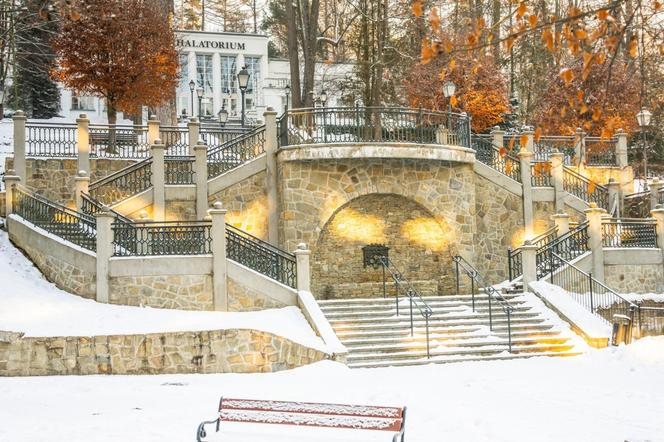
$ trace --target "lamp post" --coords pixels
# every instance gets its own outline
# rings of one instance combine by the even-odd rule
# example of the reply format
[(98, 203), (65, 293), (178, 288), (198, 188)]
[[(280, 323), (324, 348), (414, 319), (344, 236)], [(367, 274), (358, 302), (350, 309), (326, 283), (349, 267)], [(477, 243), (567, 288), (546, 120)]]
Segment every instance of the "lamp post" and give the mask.
[(224, 127), (228, 119), (228, 113), (224, 107), (222, 107), (222, 108), (218, 113), (218, 118), (221, 126)]
[(322, 90), (320, 95), (319, 97), (323, 107), (327, 106), (326, 105), (327, 99), (327, 95), (325, 90)]
[(191, 112), (192, 118), (194, 115), (194, 95), (195, 83), (192, 79), (189, 83), (189, 86), (191, 98)]
[(444, 97), (448, 99), (448, 113), (452, 113), (451, 98), (455, 93), (456, 87), (455, 83), (449, 80), (448, 80), (444, 82), (443, 87), (443, 91)]
[(285, 111), (287, 111), (289, 107), (289, 101), (291, 90), (290, 86), (291, 85), (287, 84), (284, 89), (285, 89), (285, 93), (286, 101)]
[(245, 94), (247, 89), (250, 75), (245, 66), (244, 65), (237, 75), (238, 82), (241, 93), (242, 106), (241, 109), (241, 126), (244, 127), (245, 117)]
[(636, 116), (637, 121), (642, 131), (643, 143), (644, 174), (645, 186), (647, 189), (647, 156), (646, 133), (646, 129), (650, 124), (652, 113), (643, 107)]
[(203, 87), (198, 87), (196, 90), (197, 95), (198, 99), (198, 116), (199, 120), (202, 120), (201, 116), (202, 104), (202, 100), (204, 92), (204, 91)]

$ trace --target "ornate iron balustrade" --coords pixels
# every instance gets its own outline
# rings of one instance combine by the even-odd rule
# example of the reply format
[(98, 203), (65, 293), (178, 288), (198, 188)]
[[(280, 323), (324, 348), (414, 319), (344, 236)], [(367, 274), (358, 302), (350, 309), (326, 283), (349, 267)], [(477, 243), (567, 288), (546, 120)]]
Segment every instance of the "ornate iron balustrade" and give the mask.
[(261, 126), (220, 146), (208, 151), (207, 159), (208, 163), (208, 178), (213, 178), (221, 174), (257, 157), (265, 152), (265, 126)]
[(30, 122), (26, 124), (26, 155), (30, 157), (75, 157), (78, 155), (77, 144), (77, 124), (53, 123), (44, 123)]
[(41, 196), (27, 192), (19, 188), (12, 188), (13, 212), (26, 220), (50, 233), (88, 250), (96, 251), (96, 221), (93, 217), (76, 211), (51, 201)]
[(293, 288), (297, 288), (297, 269), (295, 256), (277, 248), (268, 243), (232, 226), (227, 225), (226, 230), (226, 242), (227, 258), (228, 258), (281, 283)]
[(194, 184), (194, 157), (170, 157), (165, 157), (165, 180), (166, 184)]
[(307, 108), (288, 110), (279, 120), (279, 141), (281, 146), (306, 144), (360, 142), (396, 142), (431, 144), (442, 143), (470, 147), (470, 132), (469, 117), (459, 114), (428, 111), (420, 109), (377, 107), (358, 107)]
[(162, 256), (185, 255), (198, 255), (211, 254), (212, 241), (211, 234), (211, 224), (207, 222), (177, 222), (146, 222), (136, 223), (114, 222), (112, 226), (114, 256)]
[[(85, 214), (90, 216), (94, 216), (98, 213), (102, 212), (104, 208), (102, 204), (91, 197), (87, 194), (83, 193), (82, 196), (82, 204), (81, 211)], [(119, 222), (132, 223), (132, 220), (113, 210), (109, 208), (107, 208), (116, 218)]]
[(615, 166), (617, 163), (615, 151), (616, 139), (604, 140), (598, 137), (586, 137), (585, 140), (586, 147), (585, 151), (586, 159), (586, 164), (589, 166)]
[(566, 166), (563, 166), (563, 187), (565, 191), (579, 198), (588, 203), (595, 202), (599, 208), (600, 207), (610, 211), (608, 193), (607, 188), (584, 177)]
[(118, 171), (94, 183), (89, 186), (89, 193), (92, 198), (105, 205), (110, 206), (139, 193), (151, 187), (152, 165), (152, 159), (148, 158), (133, 165)]
[(536, 162), (531, 164), (531, 186), (536, 187), (552, 187), (553, 185), (551, 173), (550, 163), (546, 162)]
[[(522, 275), (523, 271), (522, 254), (522, 249), (520, 247), (514, 249), (508, 248), (508, 266), (509, 280), (511, 281)], [(557, 228), (554, 226), (532, 239), (531, 243), (541, 249), (546, 246), (557, 238)]]
[(625, 216), (629, 218), (645, 218), (649, 217), (651, 208), (650, 191), (644, 191), (646, 192), (641, 192), (625, 195), (623, 202)]
[(506, 151), (502, 151), (493, 145), (492, 141), (485, 138), (472, 135), (472, 147), (476, 153), (476, 159), (494, 169), (520, 183), (521, 177), (520, 160), (514, 157)]
[(511, 354), (512, 350), (512, 341), (511, 318), (514, 308), (502, 294), (491, 285), (485, 283), (481, 275), (469, 262), (459, 255), (456, 255), (451, 257), (455, 263), (456, 287), (456, 294), (459, 295), (460, 287), (460, 270), (468, 276), (471, 282), (472, 310), (475, 311), (475, 297), (477, 289), (482, 289), (487, 296), (489, 313), (489, 319), (490, 331), (493, 331), (494, 316), (492, 304), (497, 302), (506, 316), (508, 328), (508, 349)]
[(650, 248), (658, 248), (657, 242), (656, 223), (654, 221), (649, 221), (630, 219), (617, 219), (602, 223), (602, 241), (604, 247), (627, 248), (633, 247)]
[(90, 157), (95, 158), (120, 158), (135, 159), (146, 158), (151, 156), (148, 140), (148, 131), (147, 126), (94, 125), (90, 125), (89, 130), (90, 152)]
[(577, 139), (575, 136), (542, 136), (538, 141), (534, 141), (534, 157), (535, 161), (546, 161), (550, 160), (551, 154), (555, 151), (563, 152), (563, 163), (567, 165), (573, 165), (575, 156)]
[(170, 156), (186, 156), (193, 155), (193, 152), (189, 152), (189, 134), (188, 127), (172, 126), (160, 126), (160, 140), (165, 146), (165, 155)]
[(231, 128), (215, 126), (201, 126), (201, 137), (206, 144), (209, 150), (217, 148), (242, 136), (252, 131), (252, 128)]
[(559, 260), (554, 256), (561, 256), (567, 260), (571, 260), (589, 251), (589, 245), (588, 222), (584, 222), (575, 228), (544, 245), (538, 248), (536, 255), (537, 278), (539, 279), (549, 272), (554, 271), (565, 264)]
[(639, 337), (658, 335), (664, 335), (664, 308), (662, 307), (645, 306), (641, 304), (638, 304), (637, 319)]

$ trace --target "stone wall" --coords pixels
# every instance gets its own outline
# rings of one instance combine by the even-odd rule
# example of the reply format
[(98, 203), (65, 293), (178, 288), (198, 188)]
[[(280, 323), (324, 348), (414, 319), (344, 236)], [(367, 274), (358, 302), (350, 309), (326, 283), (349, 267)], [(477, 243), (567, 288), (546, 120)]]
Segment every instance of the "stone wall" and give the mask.
[(217, 201), (221, 201), (224, 207), (228, 212), (226, 216), (226, 222), (247, 232), (262, 239), (267, 239), (268, 230), (267, 226), (268, 220), (267, 205), (266, 182), (266, 172), (262, 171), (221, 191), (214, 194), (210, 195), (208, 199), (211, 204)]
[(550, 217), (556, 213), (555, 208), (555, 203), (547, 201), (535, 201), (533, 204), (534, 230), (535, 235), (539, 235), (554, 226), (554, 222)]
[(508, 279), (507, 248), (521, 245), (523, 241), (523, 205), (521, 196), (513, 194), (478, 174), (475, 178), (476, 214), (477, 229), (475, 239), (477, 246), (477, 267), (489, 283), (496, 283)]
[(288, 305), (273, 298), (267, 296), (249, 288), (245, 285), (238, 283), (229, 275), (227, 282), (227, 287), (228, 305), (229, 311), (252, 311), (265, 309), (286, 307)]
[(0, 216), (5, 217), (6, 215), (6, 191), (4, 190), (0, 192)]
[(166, 200), (165, 207), (165, 217), (167, 221), (196, 221), (196, 200)]
[(114, 304), (185, 310), (213, 310), (213, 298), (212, 279), (211, 275), (198, 275), (143, 276), (118, 276), (109, 278), (109, 301)]
[(619, 293), (664, 293), (664, 267), (660, 264), (623, 264), (619, 265), (604, 265), (605, 281), (606, 285)]
[(306, 347), (279, 336), (261, 331), (244, 329), (210, 331), (161, 333), (142, 335), (80, 337), (23, 337), (20, 333), (0, 332), (0, 376), (69, 375), (125, 374), (218, 373), (243, 373), (270, 372), (294, 368), (328, 358), (327, 354)]
[[(49, 199), (63, 204), (74, 205), (75, 177), (77, 173), (77, 159), (48, 159), (26, 158), (26, 171), (27, 181), (24, 185)], [(116, 171), (135, 163), (135, 160), (91, 159), (90, 183), (94, 182)], [(5, 162), (7, 171), (13, 168), (13, 158), (8, 157)]]

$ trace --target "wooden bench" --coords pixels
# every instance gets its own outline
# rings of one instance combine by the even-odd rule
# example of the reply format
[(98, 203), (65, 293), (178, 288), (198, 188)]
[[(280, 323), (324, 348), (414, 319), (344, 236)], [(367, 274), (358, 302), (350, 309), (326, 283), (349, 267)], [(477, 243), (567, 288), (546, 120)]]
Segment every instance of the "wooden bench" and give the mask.
[(318, 403), (239, 399), (221, 398), (219, 403), (219, 415), (216, 420), (202, 422), (197, 428), (197, 441), (202, 442), (207, 435), (204, 427), (209, 424), (216, 424), (216, 432), (220, 429), (221, 422), (258, 423), (318, 427), (356, 429), (394, 432), (392, 442), (405, 442), (405, 429), (406, 407), (387, 407)]

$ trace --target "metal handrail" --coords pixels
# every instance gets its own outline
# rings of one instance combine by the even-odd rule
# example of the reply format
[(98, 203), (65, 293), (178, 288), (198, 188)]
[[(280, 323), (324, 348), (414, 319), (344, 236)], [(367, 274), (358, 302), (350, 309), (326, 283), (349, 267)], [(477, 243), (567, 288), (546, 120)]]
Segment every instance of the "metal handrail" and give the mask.
[[(587, 178), (565, 165), (563, 167), (563, 187), (565, 191), (579, 198), (588, 203), (594, 202), (600, 207), (609, 210), (608, 193), (609, 195), (608, 188)], [(571, 181), (574, 181), (581, 184), (582, 189)], [(593, 193), (588, 191), (591, 185), (594, 187)]]
[(521, 164), (519, 159), (510, 152), (501, 150), (503, 146), (498, 146), (494, 144), (493, 140), (483, 136), (478, 136), (472, 133), (471, 138), (471, 147), (476, 153), (476, 159), (482, 163), (496, 170), (514, 180), (520, 183), (522, 181), (520, 168)]
[(482, 277), (475, 267), (466, 260), (460, 255), (455, 255), (451, 257), (455, 263), (456, 285), (456, 294), (459, 295), (460, 281), (460, 267), (471, 280), (472, 308), (475, 312), (475, 292), (477, 287), (481, 287), (487, 295), (489, 306), (489, 320), (490, 330), (493, 331), (492, 299), (497, 301), (501, 307), (503, 311), (507, 316), (508, 326), (508, 344), (509, 352), (512, 352), (511, 316), (514, 310), (514, 306), (497, 290), (491, 284), (486, 284)]
[(147, 158), (137, 162), (104, 177), (94, 182), (89, 185), (89, 190), (93, 190), (116, 179), (140, 168), (152, 162), (152, 158)]
[[(510, 282), (522, 274), (522, 260), (521, 255), (523, 246), (518, 247), (513, 249), (508, 247), (508, 276)], [(556, 225), (553, 226), (531, 240), (531, 244), (535, 245), (540, 248), (555, 240), (558, 236)]]
[[(126, 223), (133, 223), (133, 221), (116, 211), (105, 206), (100, 202), (90, 196), (89, 194), (82, 192), (81, 195), (84, 203), (81, 209), (83, 213), (85, 213), (90, 216), (94, 216), (95, 214), (100, 212), (104, 210), (108, 211), (114, 215), (118, 221)], [(86, 202), (89, 206), (87, 211), (86, 209)]]
[(604, 247), (611, 247), (626, 248), (633, 247), (658, 248), (657, 240), (656, 223), (655, 219), (623, 218), (617, 218), (602, 222), (602, 242)]

